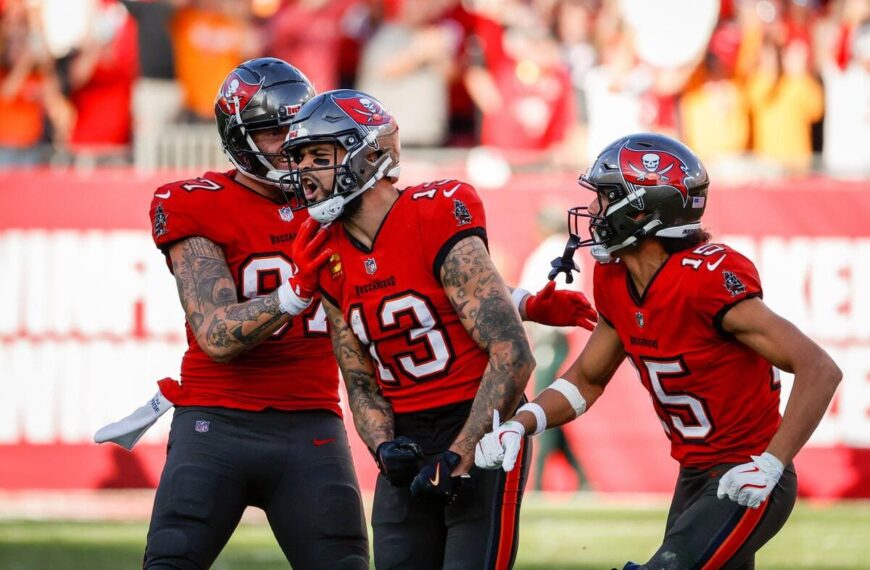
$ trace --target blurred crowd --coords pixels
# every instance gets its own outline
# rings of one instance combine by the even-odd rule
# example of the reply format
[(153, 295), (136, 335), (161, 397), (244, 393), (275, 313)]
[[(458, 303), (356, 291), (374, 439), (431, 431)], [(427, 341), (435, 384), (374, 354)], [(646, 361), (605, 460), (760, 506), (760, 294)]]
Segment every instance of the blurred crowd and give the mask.
[(870, 2), (864, 0), (426, 0), (0, 0), (0, 167), (67, 163), (85, 155), (106, 163), (129, 164), (137, 137), (174, 125), (212, 122), (214, 96), (225, 74), (243, 60), (263, 54), (282, 58), (304, 70), (319, 91), (350, 86), (376, 94), (401, 123), (403, 145), (413, 147), (489, 147), (511, 159), (574, 169), (588, 163), (604, 143), (631, 132), (650, 130), (678, 136), (710, 164), (755, 163), (780, 174), (799, 174), (814, 168), (835, 176), (870, 175)]

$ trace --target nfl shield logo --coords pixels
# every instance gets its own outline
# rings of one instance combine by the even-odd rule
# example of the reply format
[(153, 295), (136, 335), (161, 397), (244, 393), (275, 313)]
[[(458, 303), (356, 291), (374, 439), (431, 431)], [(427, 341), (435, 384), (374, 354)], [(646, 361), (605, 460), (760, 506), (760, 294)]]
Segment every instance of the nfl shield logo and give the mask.
[(369, 258), (364, 261), (364, 264), (367, 274), (372, 275), (377, 271), (377, 266), (375, 258)]
[(289, 206), (285, 206), (279, 209), (279, 213), (280, 217), (283, 221), (288, 222), (292, 221), (294, 217), (293, 210)]
[(209, 426), (210, 422), (205, 420), (196, 420), (195, 425), (195, 431), (202, 433), (205, 433), (209, 431)]
[(645, 323), (644, 319), (644, 315), (640, 312), (635, 313), (636, 322), (639, 328), (643, 328)]

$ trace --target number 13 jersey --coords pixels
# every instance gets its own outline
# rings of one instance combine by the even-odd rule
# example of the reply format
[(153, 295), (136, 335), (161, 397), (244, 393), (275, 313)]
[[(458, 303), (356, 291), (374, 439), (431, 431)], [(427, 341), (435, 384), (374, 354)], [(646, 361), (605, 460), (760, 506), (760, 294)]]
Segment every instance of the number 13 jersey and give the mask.
[(594, 276), (594, 296), (597, 309), (604, 320), (615, 329), (645, 388), (649, 391), (656, 412), (672, 444), (671, 454), (682, 466), (705, 469), (717, 464), (749, 461), (749, 455), (763, 453), (780, 422), (778, 377), (769, 362), (723, 330), (722, 321), (727, 311), (741, 301), (762, 295), (760, 280), (753, 264), (741, 254), (721, 244), (707, 244), (672, 254), (653, 277), (643, 295), (638, 295), (628, 272), (622, 263), (596, 264)]
[(486, 241), (485, 215), (481, 201), (472, 186), (456, 181), (442, 181), (408, 188), (402, 191), (388, 213), (369, 248), (355, 240), (340, 223), (332, 225), (327, 246), (335, 253), (319, 275), (322, 296), (341, 310), (346, 321), (372, 359), (382, 392), (399, 414), (430, 409), (474, 399), (489, 357), (469, 335), (442, 287), (440, 273), (445, 257), (458, 242), (467, 237), (476, 236)]

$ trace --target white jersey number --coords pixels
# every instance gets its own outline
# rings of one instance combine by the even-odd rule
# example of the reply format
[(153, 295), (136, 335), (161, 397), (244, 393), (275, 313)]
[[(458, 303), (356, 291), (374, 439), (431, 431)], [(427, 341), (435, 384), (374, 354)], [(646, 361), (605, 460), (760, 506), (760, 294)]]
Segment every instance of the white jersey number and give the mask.
[[(295, 265), (282, 255), (264, 255), (262, 256), (253, 256), (244, 263), (241, 268), (242, 294), (247, 300), (268, 295), (283, 283), (287, 281), (296, 271)], [(323, 304), (319, 302), (302, 315), (306, 336), (321, 336), (327, 334), (327, 320)], [(281, 337), (293, 325), (294, 319), (273, 332), (272, 337)]]
[[(713, 431), (713, 426), (703, 400), (684, 392), (676, 394), (667, 392), (662, 383), (669, 377), (686, 377), (689, 373), (681, 359), (668, 361), (655, 360), (640, 357), (645, 370), (637, 370), (640, 376), (645, 372), (648, 377), (653, 394), (658, 403), (667, 416), (667, 421), (662, 421), (665, 431), (669, 433), (672, 428), (685, 439), (698, 440), (706, 438)], [(668, 411), (677, 408), (686, 410), (695, 420), (687, 424), (681, 416)]]
[[(408, 349), (391, 355), (401, 370), (408, 376), (417, 381), (424, 381), (430, 378), (444, 373), (449, 367), (452, 361), (452, 353), (445, 335), (426, 298), (412, 292), (383, 301), (378, 312), (378, 318), (381, 329), (386, 332), (401, 328), (405, 333)], [(385, 384), (397, 383), (396, 377), (389, 364), (385, 364), (366, 329), (366, 325), (359, 306), (351, 308), (350, 316), (351, 326), (361, 343), (368, 346), (369, 352), (377, 367), (381, 379)], [(426, 353), (426, 357), (421, 359), (414, 354), (414, 347), (422, 347)], [(399, 322), (402, 315), (408, 316), (412, 322), (411, 327)]]

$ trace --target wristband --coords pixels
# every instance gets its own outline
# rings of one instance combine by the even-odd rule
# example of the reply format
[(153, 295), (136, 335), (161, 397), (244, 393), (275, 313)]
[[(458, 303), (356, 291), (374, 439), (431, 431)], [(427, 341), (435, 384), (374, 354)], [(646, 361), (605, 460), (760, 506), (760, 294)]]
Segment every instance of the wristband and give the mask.
[(536, 435), (542, 433), (547, 428), (547, 422), (546, 415), (543, 409), (540, 405), (533, 402), (525, 404), (518, 409), (517, 412), (525, 411), (530, 413), (535, 417), (536, 423), (535, 431), (529, 435)]
[(511, 293), (511, 297), (514, 305), (518, 312), (520, 312), (520, 307), (523, 299), (531, 294), (528, 290), (520, 288), (515, 288)]
[(277, 294), (281, 311), (291, 316), (295, 316), (299, 314), (310, 306), (312, 299), (303, 299), (294, 291), (289, 281), (285, 281), (277, 290)]
[(587, 403), (576, 386), (563, 378), (559, 378), (545, 389), (551, 389), (560, 392), (568, 401), (575, 413), (575, 417), (582, 415), (586, 411)]

